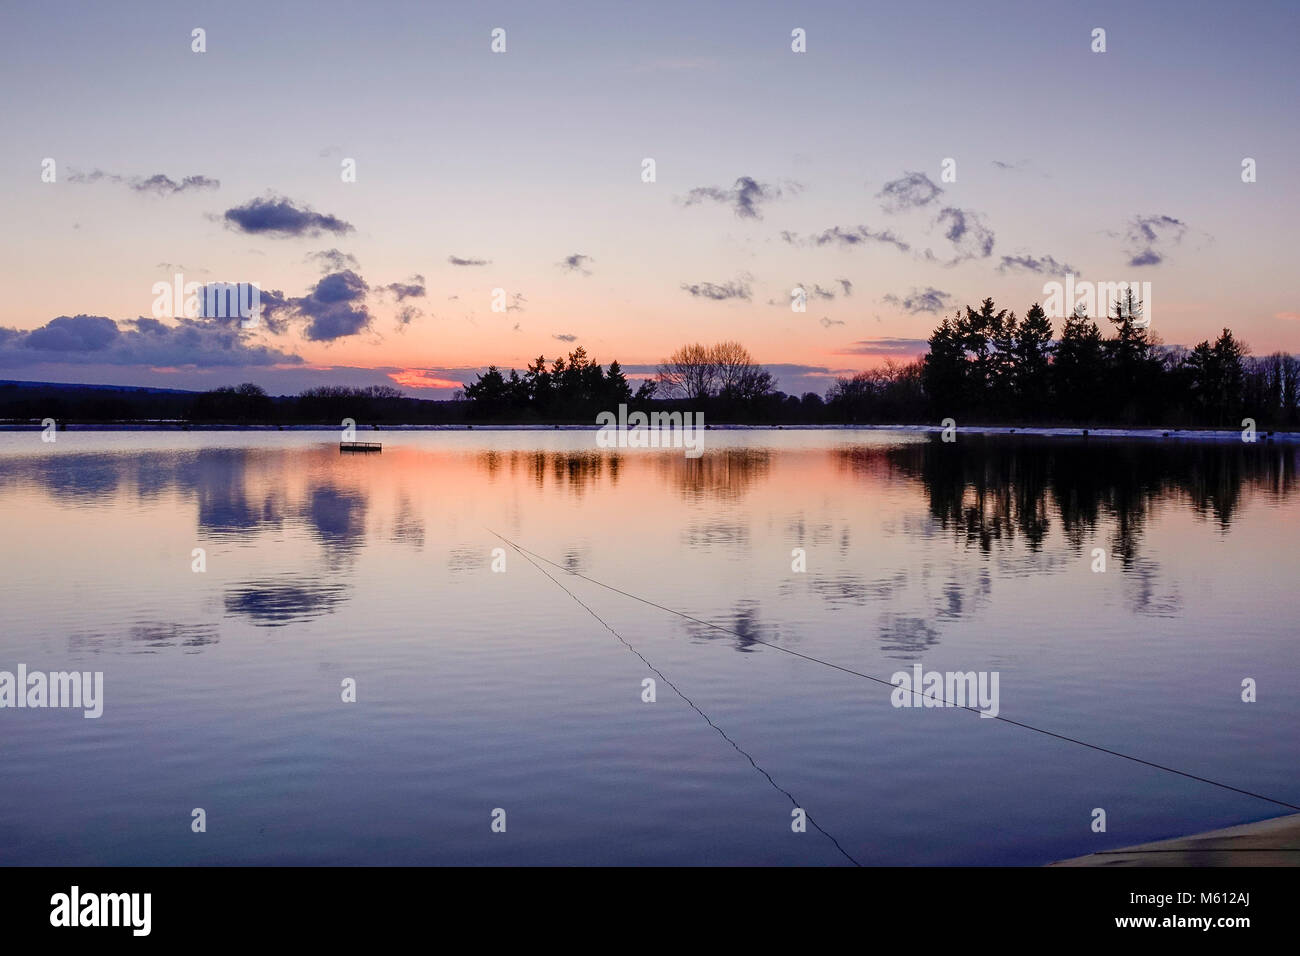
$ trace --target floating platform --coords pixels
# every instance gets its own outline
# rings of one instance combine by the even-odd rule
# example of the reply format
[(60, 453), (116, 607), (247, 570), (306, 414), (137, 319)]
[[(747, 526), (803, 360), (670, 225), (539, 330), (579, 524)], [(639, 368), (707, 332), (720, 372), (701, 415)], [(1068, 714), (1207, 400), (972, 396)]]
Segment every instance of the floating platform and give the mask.
[(350, 442), (340, 442), (339, 448), (340, 452), (382, 452), (382, 443), (376, 442), (358, 442), (354, 441)]

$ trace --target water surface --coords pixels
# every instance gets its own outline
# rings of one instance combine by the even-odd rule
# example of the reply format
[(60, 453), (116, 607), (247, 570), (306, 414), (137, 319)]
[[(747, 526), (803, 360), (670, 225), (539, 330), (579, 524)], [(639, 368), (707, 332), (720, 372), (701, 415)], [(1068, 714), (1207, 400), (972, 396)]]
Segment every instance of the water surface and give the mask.
[[(791, 802), (748, 762), (746, 753), (855, 859), (865, 864), (1030, 864), (1273, 816), (1284, 809), (953, 709), (894, 709), (888, 688), (775, 650), (773, 644), (887, 680), (898, 669), (998, 671), (1001, 715), (1299, 804), (1300, 655), (1297, 650), (1295, 447), (963, 436), (956, 445), (908, 432), (710, 432), (702, 459), (669, 450), (597, 450), (591, 432), (382, 432), (382, 455), (341, 455), (331, 433), (61, 433), (48, 445), (35, 432), (0, 434), (0, 511), (4, 516), (2, 669), (103, 671), (106, 699), (100, 720), (66, 710), (0, 710), (0, 862), (77, 864), (845, 864), (847, 858), (819, 831), (791, 832)], [(543, 564), (572, 597), (493, 533), (569, 569), (699, 619), (692, 622)], [(735, 748), (659, 678), (656, 703), (642, 702), (642, 680), (655, 675), (622, 637), (734, 742)], [(1245, 677), (1259, 681), (1258, 702), (1240, 701)], [(1090, 831), (1094, 807), (1107, 809), (1107, 833)], [(190, 832), (193, 808), (206, 810), (207, 832)], [(490, 832), (493, 809), (506, 810), (506, 833)], [(340, 700), (344, 679), (356, 680), (357, 703)], [(793, 549), (804, 549), (807, 572), (792, 572)], [(505, 572), (493, 572), (493, 548), (504, 548)]]

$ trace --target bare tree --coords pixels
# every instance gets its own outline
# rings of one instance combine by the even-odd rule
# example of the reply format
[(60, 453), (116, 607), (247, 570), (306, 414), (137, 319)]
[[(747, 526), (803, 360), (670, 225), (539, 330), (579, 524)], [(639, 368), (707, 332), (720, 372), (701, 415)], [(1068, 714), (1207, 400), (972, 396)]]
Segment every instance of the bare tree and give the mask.
[(657, 379), (663, 390), (669, 397), (704, 398), (714, 394), (717, 388), (718, 370), (711, 349), (699, 343), (682, 346), (660, 364)]

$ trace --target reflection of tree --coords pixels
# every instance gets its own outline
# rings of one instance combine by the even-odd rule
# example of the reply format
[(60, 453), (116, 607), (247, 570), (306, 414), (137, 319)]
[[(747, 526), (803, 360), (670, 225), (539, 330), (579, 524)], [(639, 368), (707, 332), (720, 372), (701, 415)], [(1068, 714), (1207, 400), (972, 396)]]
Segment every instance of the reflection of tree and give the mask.
[(689, 499), (708, 499), (735, 500), (743, 496), (756, 481), (767, 476), (771, 467), (772, 453), (765, 449), (725, 448), (713, 450), (697, 458), (688, 458), (680, 450), (668, 451), (655, 455), (653, 460), (660, 473), (679, 489), (683, 496)]
[(620, 472), (620, 457), (593, 450), (582, 452), (554, 452), (542, 450), (521, 450), (512, 452), (484, 451), (477, 456), (478, 465), (487, 472), (491, 480), (504, 471), (512, 475), (522, 472), (528, 474), (534, 484), (541, 490), (549, 481), (560, 487), (566, 487), (576, 495), (580, 495), (608, 475), (611, 486), (617, 484)]
[(1155, 503), (1179, 496), (1185, 497), (1195, 511), (1226, 529), (1239, 508), (1245, 485), (1276, 496), (1293, 493), (1296, 481), (1296, 450), (1244, 443), (1121, 441), (1116, 440), (963, 435), (957, 442), (943, 443), (939, 438), (896, 446), (859, 446), (835, 452), (841, 466), (875, 474), (883, 461), (891, 470), (924, 483), (931, 517), (943, 528), (985, 551), (1021, 536), (1031, 550), (1038, 550), (1052, 527), (1053, 511), (1070, 546), (1079, 550), (1106, 516), (1113, 530), (1110, 551), (1130, 567), (1137, 560), (1138, 543)]

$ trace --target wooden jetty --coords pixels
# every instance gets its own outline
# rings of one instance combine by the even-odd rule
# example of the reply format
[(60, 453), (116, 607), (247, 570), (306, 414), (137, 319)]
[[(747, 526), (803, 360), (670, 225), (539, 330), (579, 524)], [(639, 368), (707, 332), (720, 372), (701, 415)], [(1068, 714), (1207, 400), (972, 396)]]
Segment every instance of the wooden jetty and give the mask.
[(340, 452), (382, 452), (382, 443), (376, 442), (342, 441), (339, 447)]

